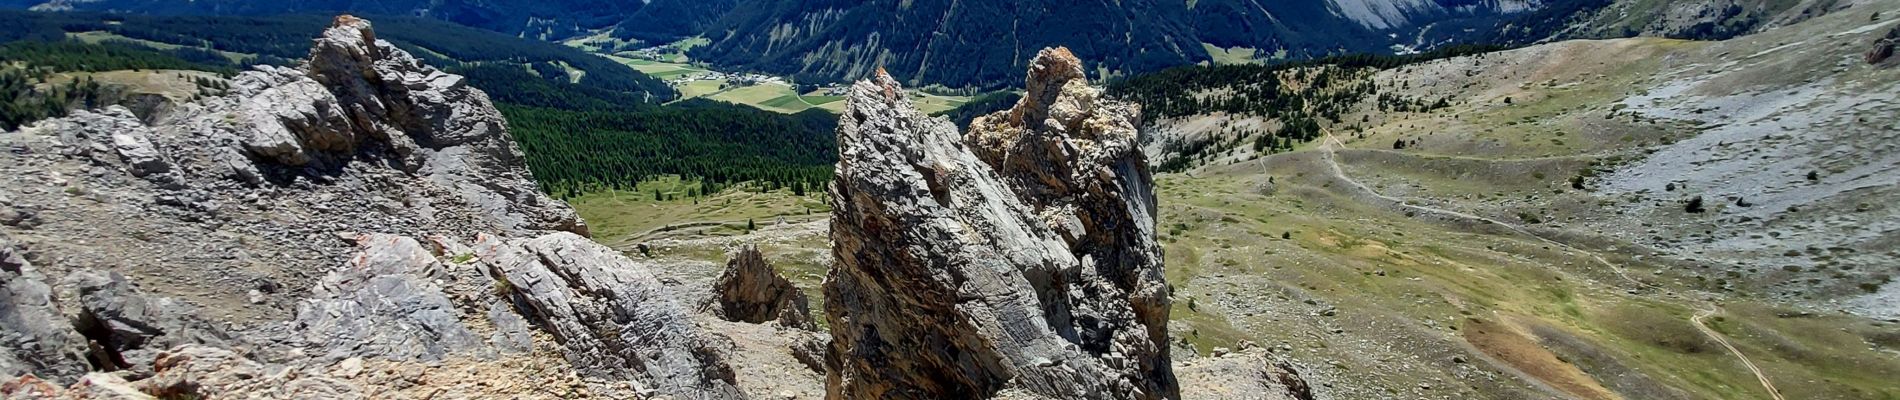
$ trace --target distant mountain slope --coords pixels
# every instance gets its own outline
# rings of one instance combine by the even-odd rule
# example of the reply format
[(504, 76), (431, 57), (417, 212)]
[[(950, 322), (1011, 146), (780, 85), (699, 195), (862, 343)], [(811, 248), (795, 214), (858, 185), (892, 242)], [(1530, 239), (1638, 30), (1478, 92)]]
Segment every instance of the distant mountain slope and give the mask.
[(588, 0), (317, 0), (275, 1), (223, 0), (0, 0), (0, 7), (52, 11), (96, 11), (156, 15), (196, 15), (263, 16), (287, 14), (348, 13), (378, 15), (418, 16), (513, 34), (545, 38), (566, 38), (585, 30), (611, 26), (644, 6), (646, 1)]
[(87, 10), (160, 15), (260, 15), (351, 12), (360, 14), (419, 16), (531, 38), (556, 40), (606, 33), (630, 46), (654, 45), (693, 36), (707, 36), (713, 43), (693, 50), (692, 57), (728, 68), (784, 75), (806, 82), (833, 82), (863, 77), (880, 66), (912, 86), (941, 85), (956, 88), (993, 88), (1018, 85), (1031, 48), (1069, 46), (1089, 65), (1092, 74), (1126, 75), (1212, 60), (1209, 49), (1242, 49), (1238, 60), (1306, 59), (1351, 53), (1408, 53), (1458, 44), (1531, 44), (1563, 39), (1644, 36), (1721, 39), (1803, 20), (1839, 7), (1840, 0), (1705, 0), (1683, 1), (1625, 0), (1068, 0), (992, 1), (928, 0), (660, 0), (638, 1), (594, 0), (333, 0), (278, 2), (231, 0), (0, 0), (0, 7), (45, 10)]
[[(1157, 1), (1044, 0), (1023, 2), (970, 2), (947, 0), (883, 0), (860, 2), (829, 0), (747, 0), (707, 33), (713, 44), (694, 51), (695, 59), (811, 80), (836, 80), (863, 77), (880, 65), (912, 85), (940, 84), (952, 87), (993, 87), (1016, 84), (1033, 48), (1066, 45), (1092, 66), (1091, 73), (1131, 74), (1211, 60), (1204, 44), (1222, 48), (1239, 47), (1257, 49), (1260, 57), (1313, 58), (1346, 53), (1389, 53), (1462, 42), (1517, 14), (1543, 5), (1542, 1), (1492, 0), (1308, 0), (1304, 1), (1204, 0), (1189, 2)], [(1434, 30), (1437, 25), (1449, 22), (1474, 29)]]
[(1490, 43), (1531, 43), (1580, 38), (1611, 38), (1645, 36), (1708, 40), (1726, 39), (1800, 22), (1848, 7), (1852, 3), (1835, 0), (1716, 0), (1663, 2), (1639, 0), (1567, 0), (1527, 13), (1522, 17), (1498, 26), (1491, 33), (1478, 37)]
[(1156, 0), (1049, 0), (1014, 2), (973, 2), (946, 0), (753, 0), (737, 8), (706, 36), (713, 42), (691, 53), (694, 59), (793, 76), (799, 79), (834, 80), (865, 76), (881, 65), (897, 78), (914, 84), (935, 83), (951, 86), (998, 86), (1020, 80), (1025, 64), (1038, 48), (1065, 44), (1080, 57), (1114, 71), (1143, 71), (1208, 60), (1185, 17), (1186, 11), (1182, 4)]
[[(378, 36), (430, 63), (468, 76), (472, 83), (499, 101), (516, 104), (573, 108), (592, 108), (663, 102), (677, 97), (672, 87), (622, 64), (566, 46), (421, 18), (377, 17), (384, 22)], [(80, 42), (67, 37), (88, 38), (106, 45), (174, 47), (193, 51), (189, 58), (217, 72), (255, 64), (287, 64), (289, 60), (304, 57), (310, 46), (308, 32), (320, 31), (331, 18), (313, 15), (265, 17), (119, 15), (81, 12), (63, 13), (0, 10), (0, 25), (17, 27), (0, 36), (0, 42)]]
[(635, 39), (650, 43), (665, 43), (704, 32), (721, 19), (726, 13), (734, 8), (740, 0), (653, 0), (614, 26), (613, 36), (622, 39)]

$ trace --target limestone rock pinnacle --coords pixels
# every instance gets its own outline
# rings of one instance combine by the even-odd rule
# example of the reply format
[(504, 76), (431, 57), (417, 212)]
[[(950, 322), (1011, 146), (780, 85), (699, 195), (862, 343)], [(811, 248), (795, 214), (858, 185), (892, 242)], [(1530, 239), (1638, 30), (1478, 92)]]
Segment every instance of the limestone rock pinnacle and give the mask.
[(825, 285), (827, 318), (833, 336), (829, 385), (832, 398), (977, 398), (1007, 390), (1057, 398), (1161, 399), (1178, 397), (1179, 388), (1171, 369), (1165, 327), (1169, 304), (1162, 274), (1160, 248), (1154, 242), (1154, 195), (1146, 161), (1135, 144), (1138, 107), (1101, 99), (1099, 90), (1087, 86), (1079, 61), (1064, 49), (1044, 50), (1032, 64), (1026, 97), (1014, 109), (978, 119), (968, 136), (960, 135), (948, 120), (928, 117), (897, 92), (897, 82), (881, 75), (852, 86), (838, 132), (841, 157), (831, 195), (835, 205), (831, 232), (835, 262)]

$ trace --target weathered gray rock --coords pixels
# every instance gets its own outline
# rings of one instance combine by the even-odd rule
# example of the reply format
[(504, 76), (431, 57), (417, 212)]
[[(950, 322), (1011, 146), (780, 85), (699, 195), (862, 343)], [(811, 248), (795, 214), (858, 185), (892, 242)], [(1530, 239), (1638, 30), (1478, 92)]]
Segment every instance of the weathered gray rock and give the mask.
[(45, 277), (26, 261), (21, 251), (4, 234), (0, 234), (0, 374), (8, 378), (30, 373), (57, 382), (70, 382), (90, 370), (86, 357), (87, 341), (67, 321), (55, 300), (51, 287), (44, 282)]
[(292, 69), (267, 66), (260, 68), (259, 73), (246, 75), (239, 85), (254, 93), (240, 105), (239, 111), (249, 127), (245, 145), (252, 153), (289, 165), (303, 165), (313, 161), (309, 149), (343, 152), (353, 150), (356, 143), (353, 129), (333, 96), (322, 85)]
[(502, 302), (491, 303), (487, 312), (490, 321), (495, 329), (488, 341), (499, 351), (505, 353), (527, 353), (533, 351), (533, 338), (530, 332), (532, 328), (527, 320), (509, 308)]
[[(573, 349), (596, 345), (626, 363), (583, 364), (591, 374), (606, 370), (675, 397), (734, 398), (729, 373), (669, 293), (615, 279), (563, 293), (588, 321), (549, 323), (546, 314), (521, 315), (537, 299), (498, 289), (487, 262), (450, 238), (484, 231), (519, 239), (558, 230), (586, 235), (587, 228), (569, 206), (540, 193), (501, 116), (486, 96), (459, 77), (436, 70), (374, 36), (367, 22), (344, 16), (318, 38), (307, 62), (295, 68), (261, 67), (232, 78), (230, 93), (185, 103), (149, 124), (123, 108), (81, 111), (0, 135), (0, 231), (19, 234), (48, 265), (29, 266), (8, 247), (0, 292), (0, 375), (34, 374), (65, 388), (96, 366), (162, 397), (263, 398), (344, 398), (404, 393), (420, 382), (384, 376), (349, 382), (305, 378), (342, 358), (406, 374), (403, 364), (445, 369), (474, 363), (548, 371), (566, 388), (589, 387), (617, 394), (625, 380), (569, 379), (570, 363), (536, 354), (537, 325), (577, 328), (554, 335)], [(599, 262), (626, 263), (616, 252), (597, 247)], [(379, 232), (354, 237), (356, 246), (334, 239), (342, 232)], [(200, 318), (188, 303), (218, 308)]]
[(15, 207), (7, 204), (0, 204), (0, 225), (29, 230), (37, 226), (40, 222), (36, 211), (28, 208)]
[(326, 359), (338, 360), (350, 357), (377, 357), (399, 360), (438, 360), (455, 353), (478, 355), (490, 353), (485, 341), (468, 328), (460, 311), (437, 283), (452, 278), (434, 255), (412, 238), (390, 235), (360, 235), (357, 240), (362, 249), (349, 262), (326, 275), (314, 289), (311, 297), (301, 303), (289, 330), (297, 343)]
[(142, 127), (110, 133), (110, 137), (115, 149), (123, 161), (129, 167), (128, 171), (135, 177), (144, 177), (149, 175), (170, 172), (171, 164), (155, 146), (150, 138), (150, 130)]
[[(376, 39), (369, 21), (342, 15), (314, 41), (308, 60), (298, 69), (263, 66), (234, 79), (235, 110), (231, 113), (241, 120), (242, 147), (257, 158), (292, 167), (341, 168), (358, 159), (382, 159), (453, 194), (455, 198), (508, 232), (560, 230), (588, 235), (587, 227), (569, 207), (540, 193), (525, 166), (524, 156), (506, 130), (504, 119), (483, 92), (466, 84), (465, 79), (433, 68), (387, 42)], [(248, 182), (259, 182), (257, 169), (244, 167), (235, 157), (219, 153), (218, 161), (232, 165), (229, 175)]]
[(833, 337), (829, 383), (833, 398), (985, 398), (1005, 389), (1057, 398), (1176, 399), (1179, 389), (1169, 363), (1166, 330), (1168, 303), (1159, 248), (1154, 242), (1154, 193), (1144, 157), (1135, 145), (1138, 111), (1134, 106), (1105, 100), (1083, 81), (1079, 61), (1062, 49), (1045, 50), (1032, 64), (1026, 97), (1013, 109), (976, 120), (966, 138), (946, 119), (932, 119), (915, 109), (894, 80), (884, 74), (852, 86), (838, 133), (841, 158), (831, 196), (835, 205), (831, 232), (835, 264), (825, 284), (827, 317)]
[(566, 233), (555, 233), (533, 239), (517, 240), (483, 237), (475, 247), (476, 254), (495, 276), (504, 277), (501, 287), (528, 307), (526, 314), (565, 346), (567, 359), (579, 370), (598, 377), (634, 380), (657, 392), (678, 399), (731, 399), (747, 397), (735, 386), (733, 370), (707, 341), (711, 339), (694, 325), (687, 311), (647, 267), (583, 237)]
[(784, 326), (816, 331), (816, 326), (810, 314), (805, 294), (776, 271), (763, 257), (756, 247), (749, 246), (741, 249), (732, 256), (723, 272), (714, 284), (714, 300), (718, 303), (714, 309), (718, 315), (727, 320), (738, 322), (761, 323), (768, 321), (777, 321)]
[(92, 357), (95, 363), (109, 370), (131, 370), (137, 377), (150, 376), (152, 363), (159, 352), (184, 344), (202, 344), (218, 346), (234, 345), (228, 335), (198, 317), (195, 308), (168, 297), (151, 296), (141, 292), (124, 276), (116, 272), (79, 271), (67, 275), (62, 281), (62, 286), (76, 288), (79, 310), (70, 326), (94, 341)]
[(1183, 389), (1181, 399), (1284, 400), (1311, 400), (1315, 398), (1310, 387), (1291, 364), (1284, 360), (1276, 358), (1264, 349), (1256, 348), (1191, 362), (1178, 369)]

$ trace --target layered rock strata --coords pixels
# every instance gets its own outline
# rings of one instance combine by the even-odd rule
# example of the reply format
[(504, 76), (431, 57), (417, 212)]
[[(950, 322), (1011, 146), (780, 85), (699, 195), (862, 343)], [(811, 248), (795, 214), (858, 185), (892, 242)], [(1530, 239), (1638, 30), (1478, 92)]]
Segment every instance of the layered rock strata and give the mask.
[(825, 282), (826, 312), (833, 339), (829, 388), (832, 398), (979, 398), (1007, 390), (1058, 398), (1162, 399), (1179, 397), (1167, 347), (1168, 289), (1163, 281), (1160, 248), (1154, 243), (1155, 209), (1152, 177), (1137, 144), (1138, 107), (1101, 98), (1101, 90), (1087, 85), (1079, 60), (1061, 48), (1044, 50), (1032, 63), (1025, 97), (1012, 109), (975, 120), (968, 135), (961, 135), (949, 121), (919, 113), (892, 77), (882, 74), (852, 86), (838, 132), (840, 159), (831, 194), (835, 206), (831, 234), (835, 264)]
[(763, 254), (754, 246), (747, 246), (737, 251), (728, 262), (726, 267), (714, 285), (714, 312), (727, 320), (738, 322), (759, 323), (776, 321), (783, 326), (815, 331), (816, 327), (810, 313), (806, 296), (786, 278), (778, 273), (764, 258)]

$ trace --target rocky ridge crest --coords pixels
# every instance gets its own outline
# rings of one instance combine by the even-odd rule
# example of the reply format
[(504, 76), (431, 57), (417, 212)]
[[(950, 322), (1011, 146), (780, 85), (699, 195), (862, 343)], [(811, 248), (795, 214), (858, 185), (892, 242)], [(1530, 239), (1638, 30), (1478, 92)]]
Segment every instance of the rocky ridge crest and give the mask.
[(263, 67), (233, 77), (232, 94), (181, 105), (172, 117), (148, 126), (122, 107), (77, 114), (0, 134), (0, 172), (6, 189), (0, 192), (0, 334), (0, 398), (162, 397), (253, 398), (568, 398), (598, 395), (619, 398), (731, 399), (748, 397), (735, 384), (722, 337), (704, 331), (645, 264), (586, 239), (587, 227), (566, 204), (540, 194), (499, 112), (482, 92), (375, 37), (368, 21), (342, 15), (316, 39), (308, 60), (297, 68)]

